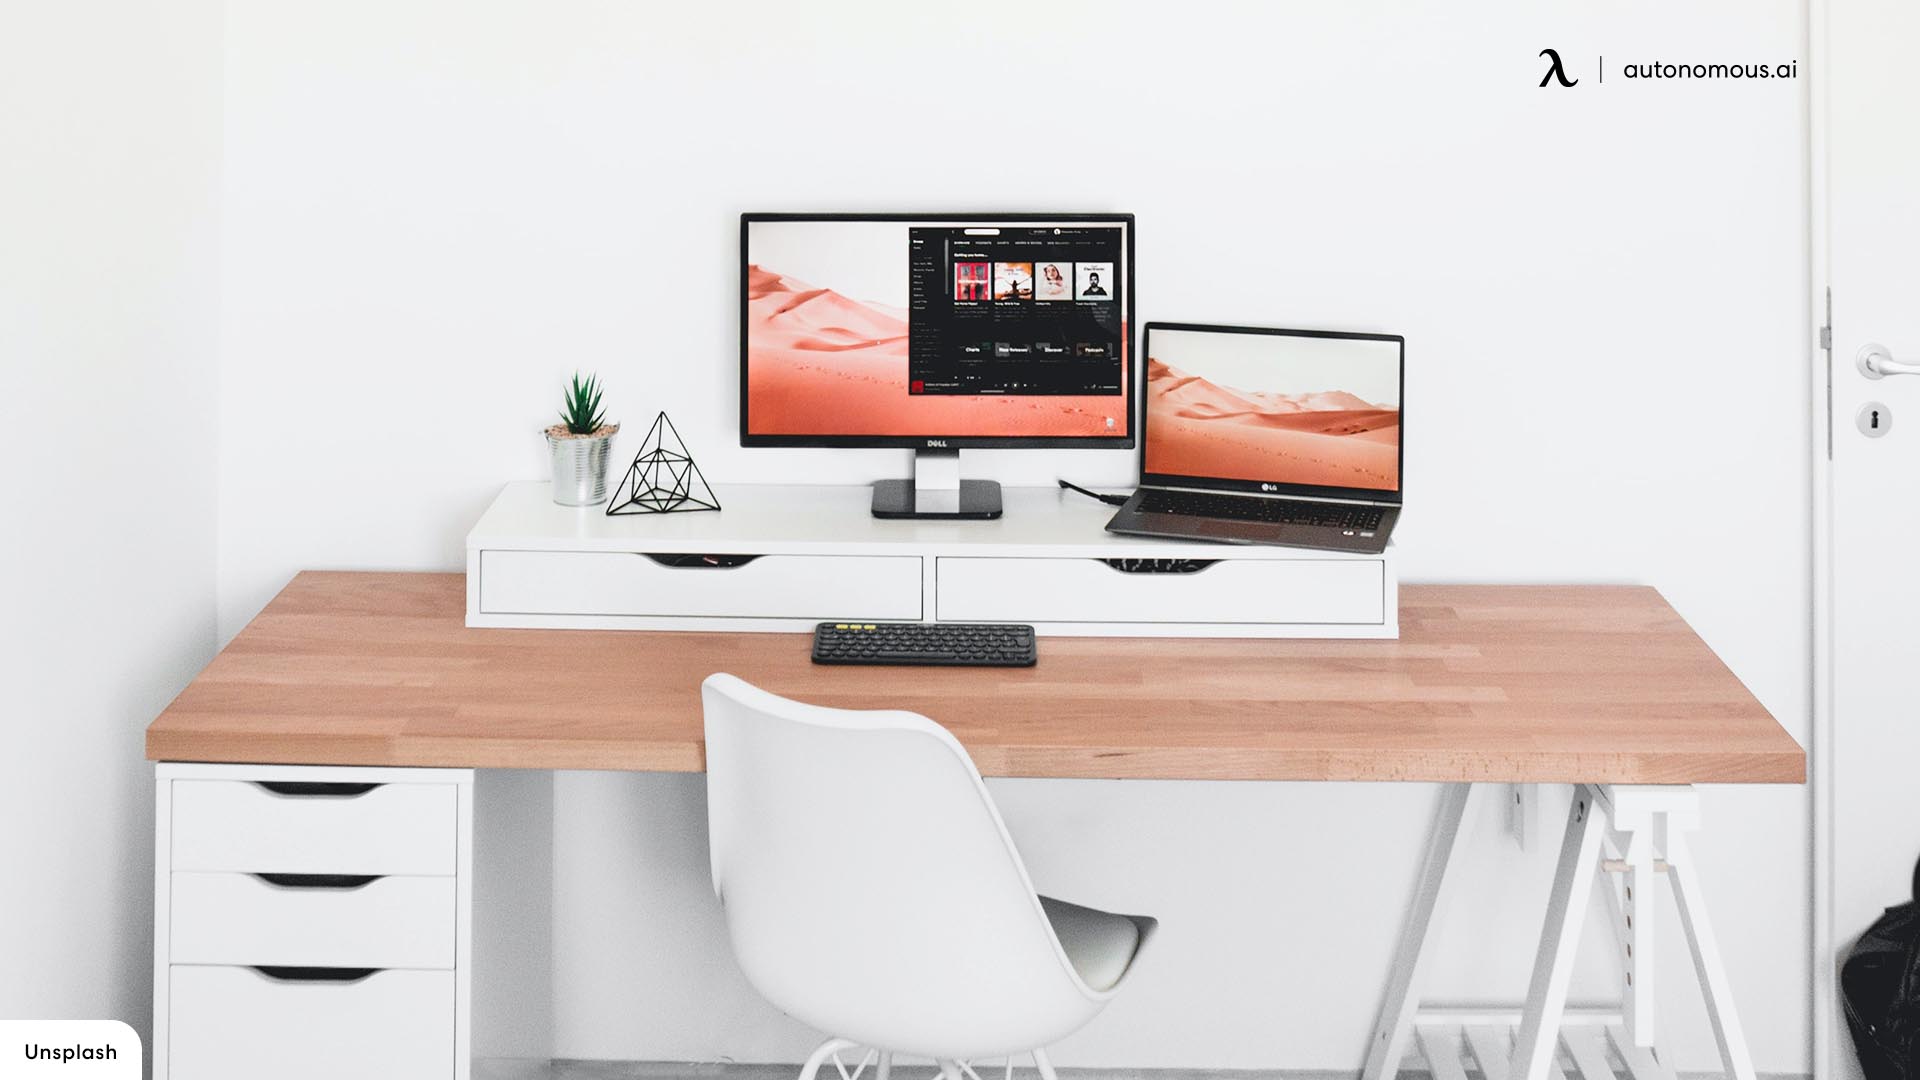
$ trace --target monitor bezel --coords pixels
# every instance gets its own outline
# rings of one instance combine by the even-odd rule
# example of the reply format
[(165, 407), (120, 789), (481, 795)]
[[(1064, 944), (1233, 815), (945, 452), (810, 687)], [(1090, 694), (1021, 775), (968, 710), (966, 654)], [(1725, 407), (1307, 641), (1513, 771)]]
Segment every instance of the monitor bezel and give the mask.
[(1301, 484), (1275, 480), (1265, 481), (1198, 477), (1147, 472), (1148, 432), (1151, 397), (1141, 389), (1142, 414), (1139, 424), (1139, 470), (1142, 485), (1252, 493), (1352, 499), (1395, 505), (1402, 503), (1404, 487), (1405, 451), (1405, 338), (1399, 334), (1166, 322), (1148, 322), (1141, 331), (1141, 367), (1143, 374), (1151, 355), (1150, 336), (1156, 330), (1394, 342), (1398, 348), (1398, 376), (1402, 435), (1396, 444), (1396, 488), (1392, 490)]
[[(812, 447), (938, 449), (1047, 448), (1070, 449), (1133, 449), (1136, 445), (1144, 420), (1139, 408), (1139, 383), (1144, 369), (1135, 345), (1138, 334), (1135, 322), (1134, 278), (1136, 221), (1133, 213), (980, 213), (863, 213), (749, 212), (741, 214), (738, 283), (739, 324), (738, 413), (740, 445), (744, 447)], [(753, 434), (749, 430), (747, 269), (749, 228), (757, 222), (1000, 222), (1016, 224), (1045, 222), (1114, 224), (1125, 226), (1123, 345), (1127, 375), (1124, 408), (1130, 424), (1126, 435), (1059, 436), (875, 435)]]

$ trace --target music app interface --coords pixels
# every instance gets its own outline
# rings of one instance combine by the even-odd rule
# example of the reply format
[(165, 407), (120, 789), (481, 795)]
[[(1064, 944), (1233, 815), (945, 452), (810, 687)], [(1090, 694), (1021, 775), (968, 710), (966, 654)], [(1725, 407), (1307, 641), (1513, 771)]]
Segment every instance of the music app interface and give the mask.
[(1121, 303), (1122, 229), (1116, 226), (972, 227), (914, 227), (909, 230), (909, 393), (916, 395), (1122, 395), (1125, 360), (1123, 310)]

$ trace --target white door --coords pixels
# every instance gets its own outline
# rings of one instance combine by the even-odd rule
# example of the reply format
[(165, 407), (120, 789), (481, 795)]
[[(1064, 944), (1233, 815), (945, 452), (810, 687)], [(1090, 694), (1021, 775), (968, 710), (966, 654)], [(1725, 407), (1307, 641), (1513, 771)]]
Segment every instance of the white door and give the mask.
[[(1828, 713), (1817, 727), (1827, 736), (1816, 749), (1816, 801), (1826, 816), (1815, 842), (1825, 847), (1831, 893), (1821, 898), (1826, 932), (1815, 960), (1819, 1048), (1816, 1068), (1832, 1079), (1859, 1075), (1851, 1041), (1839, 1020), (1835, 963), (1885, 907), (1911, 899), (1914, 864), (1920, 856), (1920, 66), (1920, 5), (1907, 0), (1816, 0), (1813, 8), (1816, 63), (1825, 22), (1824, 102), (1814, 93), (1816, 265), (1824, 264), (1831, 295), (1829, 522), (1829, 632), (1816, 646), (1831, 677)], [(1907, 364), (1909, 371), (1874, 379), (1858, 370), (1858, 356), (1878, 345), (1886, 371)]]

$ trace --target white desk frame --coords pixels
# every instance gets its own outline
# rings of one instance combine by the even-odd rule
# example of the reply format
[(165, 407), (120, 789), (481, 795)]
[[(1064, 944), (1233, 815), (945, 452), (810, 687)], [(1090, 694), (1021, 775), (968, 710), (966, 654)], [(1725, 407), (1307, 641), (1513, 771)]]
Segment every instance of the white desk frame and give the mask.
[[(1669, 881), (1729, 1080), (1755, 1080), (1754, 1069), (1685, 835), (1699, 825), (1698, 793), (1692, 786), (1577, 785), (1572, 800), (1526, 1002), (1520, 1009), (1421, 1008), (1421, 988), (1432, 941), (1459, 875), (1450, 873), (1465, 842), (1461, 827), (1475, 785), (1455, 784), (1446, 789), (1361, 1080), (1392, 1080), (1414, 1039), (1435, 1080), (1466, 1080), (1468, 1059), (1486, 1080), (1566, 1080), (1558, 1055), (1563, 1046), (1583, 1080), (1613, 1080), (1608, 1043), (1632, 1080), (1674, 1080), (1674, 1069), (1655, 1051), (1655, 919), (1650, 917), (1657, 878)], [(1588, 898), (1601, 872), (1625, 972), (1620, 1009), (1567, 1010), (1566, 1000)]]

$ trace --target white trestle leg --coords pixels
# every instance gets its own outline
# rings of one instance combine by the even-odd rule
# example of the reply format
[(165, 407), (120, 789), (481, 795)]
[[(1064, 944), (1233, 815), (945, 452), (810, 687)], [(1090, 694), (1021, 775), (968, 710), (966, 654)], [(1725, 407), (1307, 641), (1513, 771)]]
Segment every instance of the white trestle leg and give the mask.
[(1421, 1053), (1427, 1064), (1433, 1080), (1469, 1080), (1462, 1064), (1460, 1041), (1453, 1030), (1436, 1027), (1422, 1027), (1415, 1032)]
[(1397, 949), (1386, 996), (1362, 1072), (1362, 1080), (1387, 1080), (1396, 1075), (1413, 1027), (1420, 996), (1420, 983), (1431, 954), (1428, 946), (1448, 894), (1449, 870), (1459, 862), (1458, 853), (1465, 839), (1461, 826), (1474, 786), (1457, 783), (1446, 788), (1437, 811), (1412, 910)]
[(1465, 1028), (1464, 1032), (1469, 1049), (1485, 1080), (1507, 1080), (1507, 1072), (1511, 1054), (1507, 1028), (1484, 1025), (1476, 1025)]
[(1692, 952), (1694, 963), (1718, 1046), (1732, 1080), (1755, 1080), (1755, 1072), (1732, 996), (1730, 982), (1721, 959), (1717, 943), (1704, 909), (1699, 882), (1686, 840), (1676, 830), (1667, 837), (1667, 861), (1671, 864), (1670, 881)]
[(1584, 917), (1592, 894), (1604, 824), (1590, 789), (1583, 786), (1574, 790), (1544, 928), (1509, 1074), (1512, 1080), (1547, 1080), (1554, 1064), (1560, 1026)]
[[(1455, 784), (1444, 794), (1361, 1080), (1393, 1080), (1408, 1046), (1416, 1042), (1433, 1080), (1674, 1080), (1674, 1071), (1658, 1054), (1655, 968), (1658, 880), (1667, 878), (1729, 1080), (1756, 1080), (1685, 834), (1699, 827), (1698, 793), (1690, 786), (1579, 785), (1575, 786), (1526, 1002), (1520, 1007), (1421, 1007), (1421, 984), (1446, 896), (1454, 887), (1448, 866), (1460, 860), (1469, 787)], [(1602, 881), (1623, 968), (1620, 1006), (1568, 1010), (1566, 1003), (1582, 925), (1597, 878)]]
[(1602, 1032), (1590, 1026), (1567, 1026), (1562, 1029), (1561, 1039), (1581, 1080), (1615, 1080), (1613, 1070), (1609, 1062)]
[(1666, 862), (1656, 854), (1676, 816), (1690, 829), (1697, 820), (1697, 795), (1691, 788), (1621, 787), (1600, 789), (1613, 833), (1610, 856), (1604, 867), (1620, 881), (1608, 885), (1610, 897), (1618, 900), (1615, 931), (1622, 948), (1624, 1025), (1635, 1046), (1650, 1048), (1655, 1045), (1655, 932), (1657, 924), (1654, 883), (1657, 874), (1666, 871)]

